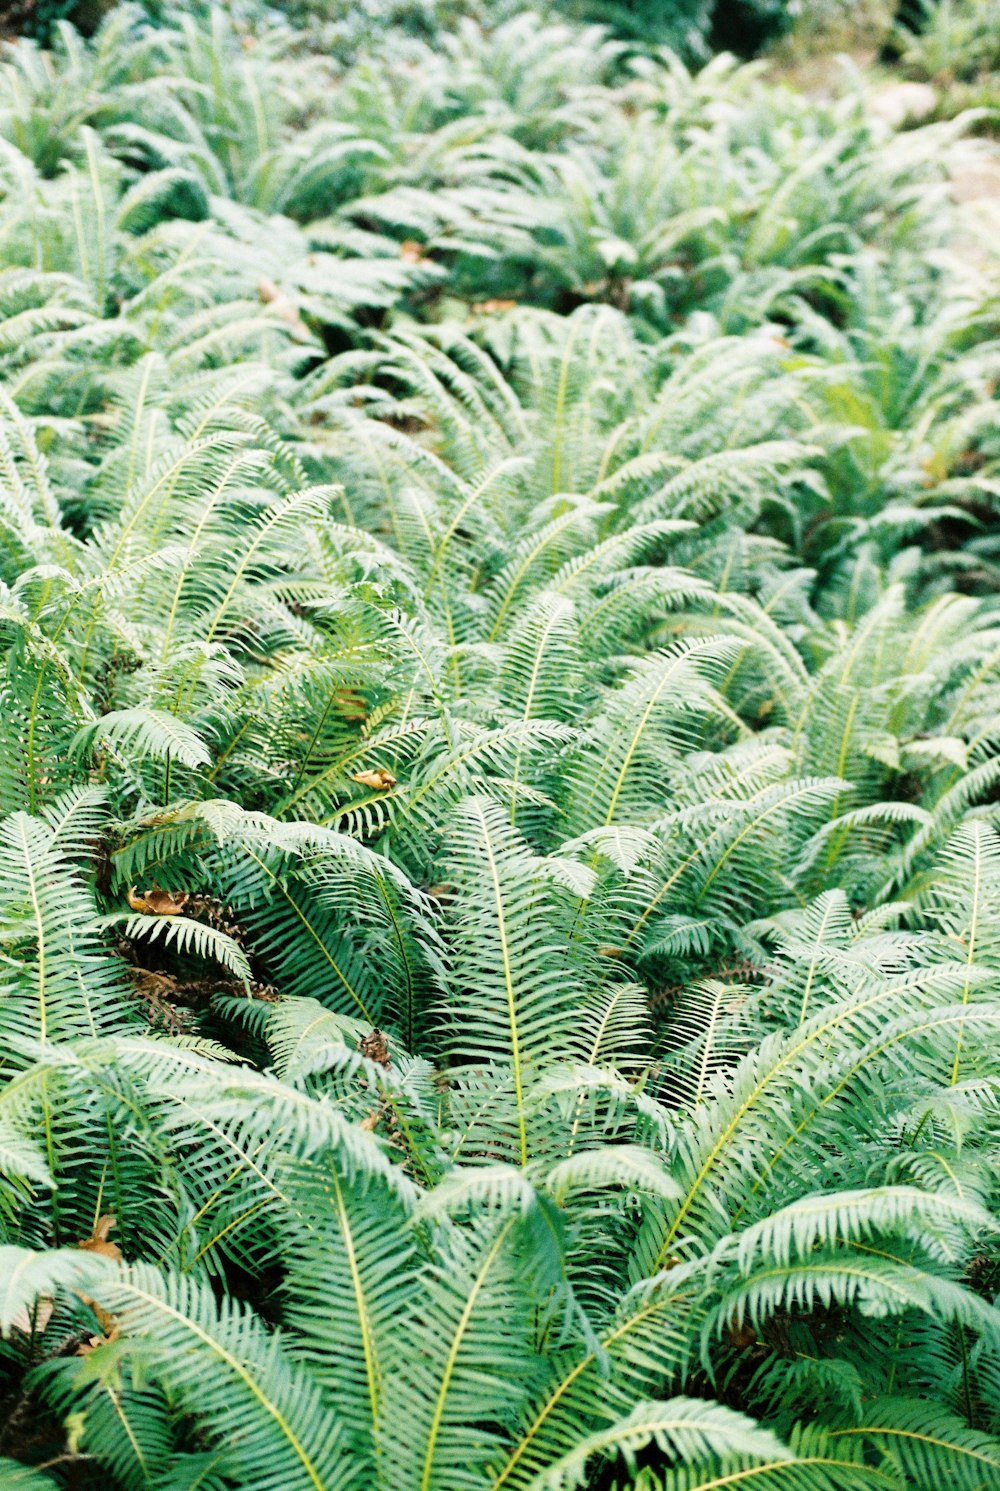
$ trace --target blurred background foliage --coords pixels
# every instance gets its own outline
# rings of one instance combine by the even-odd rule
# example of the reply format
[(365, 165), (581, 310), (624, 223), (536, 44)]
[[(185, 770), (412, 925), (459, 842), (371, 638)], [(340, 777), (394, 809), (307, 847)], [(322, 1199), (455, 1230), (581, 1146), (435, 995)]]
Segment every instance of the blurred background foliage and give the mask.
[[(911, 79), (930, 81), (955, 95), (945, 113), (976, 104), (992, 107), (1000, 95), (1000, 10), (996, 0), (547, 0), (533, 8), (545, 18), (599, 24), (628, 49), (670, 47), (688, 64), (703, 62), (714, 52), (729, 51), (746, 58), (768, 53), (787, 63), (823, 51), (867, 49), (880, 62), (893, 65)], [(226, 0), (224, 7), (236, 22), (249, 28), (282, 20), (345, 64), (389, 31), (427, 39), (472, 18), (485, 28), (500, 25), (524, 8), (519, 0), (278, 0)], [(8, 39), (24, 36), (48, 44), (59, 21), (69, 21), (85, 35), (93, 34), (116, 0), (0, 0), (0, 34)], [(175, 20), (178, 7), (165, 0), (139, 0), (152, 23)], [(206, 0), (189, 0), (183, 9), (194, 17), (211, 9)]]
[[(805, 13), (831, 10), (831, 0), (550, 0), (549, 10), (568, 19), (604, 24), (618, 37), (629, 42), (671, 46), (691, 60), (705, 56), (710, 49), (728, 48), (748, 55), (790, 31)], [(403, 28), (417, 35), (427, 35), (464, 16), (497, 23), (519, 7), (504, 0), (368, 0), (291, 0), (257, 9), (281, 12), (295, 27), (318, 25), (347, 42), (368, 40), (383, 30)], [(113, 6), (113, 0), (0, 0), (0, 28), (8, 34), (23, 34), (39, 40), (48, 40), (54, 23), (67, 19), (88, 35)], [(169, 7), (161, 0), (144, 0), (144, 7), (154, 19), (164, 19)], [(226, 7), (237, 13), (255, 8), (237, 0)], [(844, 0), (834, 0), (834, 9), (844, 9)], [(197, 12), (197, 3), (186, 7)]]

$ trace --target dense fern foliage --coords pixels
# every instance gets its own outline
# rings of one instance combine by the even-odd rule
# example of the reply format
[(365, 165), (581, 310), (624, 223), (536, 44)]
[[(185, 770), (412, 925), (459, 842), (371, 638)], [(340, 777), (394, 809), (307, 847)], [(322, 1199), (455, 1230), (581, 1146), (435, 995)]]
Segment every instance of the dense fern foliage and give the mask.
[[(539, 10), (563, 19), (601, 23), (622, 40), (639, 45), (668, 45), (687, 58), (705, 59), (712, 45), (732, 47), (746, 55), (785, 32), (802, 13), (844, 4), (845, 0), (707, 0), (540, 0)], [(331, 49), (342, 58), (370, 48), (373, 40), (389, 31), (433, 38), (439, 28), (452, 26), (463, 17), (494, 24), (523, 10), (519, 0), (360, 0), (220, 0), (227, 12), (275, 23), (284, 17), (315, 45)], [(0, 33), (22, 34), (48, 41), (58, 21), (68, 19), (86, 35), (92, 34), (117, 0), (0, 0)], [(174, 8), (169, 0), (135, 0), (150, 18), (163, 22)], [(202, 21), (211, 11), (213, 0), (186, 0), (185, 10)]]
[(720, 58), (694, 76), (667, 53), (630, 54), (602, 32), (516, 15), (486, 34), (470, 21), (425, 42), (395, 32), (346, 69), (261, 13), (181, 15), (159, 27), (125, 6), (87, 44), (65, 26), (50, 54), (21, 41), (0, 77), (0, 1078), (0, 1485), (32, 1491), (341, 1491), (627, 1491), (985, 1491), (1000, 1484), (1000, 1072), (1000, 551), (1000, 340), (988, 266), (959, 239), (948, 197), (947, 156), (963, 120), (893, 136), (849, 99), (820, 107)]

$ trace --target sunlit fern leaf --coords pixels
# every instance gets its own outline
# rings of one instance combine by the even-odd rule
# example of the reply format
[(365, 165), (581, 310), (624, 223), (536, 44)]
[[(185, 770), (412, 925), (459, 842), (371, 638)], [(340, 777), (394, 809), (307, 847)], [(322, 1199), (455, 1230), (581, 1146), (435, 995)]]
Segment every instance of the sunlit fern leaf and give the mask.
[(746, 988), (712, 979), (683, 990), (671, 1001), (666, 1034), (667, 1049), (664, 1059), (658, 1065), (656, 1080), (663, 1098), (683, 1106), (697, 1106), (707, 1095), (719, 1073), (724, 1073), (747, 1049), (750, 1038), (746, 1019), (742, 1016), (747, 994)]
[(716, 714), (712, 690), (732, 652), (728, 642), (677, 643), (669, 650), (636, 664), (622, 684), (606, 694), (604, 707), (588, 733), (588, 737), (566, 765), (574, 790), (568, 817), (571, 829), (577, 833), (615, 822), (640, 798), (646, 805), (663, 801), (671, 769), (695, 730)]
[(399, 1321), (415, 1310), (420, 1292), (420, 1261), (407, 1210), (393, 1194), (369, 1184), (349, 1184), (332, 1164), (287, 1169), (281, 1179), (295, 1205), (307, 1209), (313, 1220), (310, 1234), (289, 1250), (288, 1269), (283, 1290), (286, 1319), (296, 1332), (294, 1355), (311, 1367), (310, 1375), (336, 1398), (339, 1418), (352, 1439), (358, 1464), (376, 1473), (384, 1423), (393, 1416), (392, 1379), (399, 1364), (395, 1336)]
[[(395, 1474), (423, 1491), (454, 1485), (474, 1466), (481, 1477), (510, 1444), (512, 1426), (545, 1369), (535, 1351), (525, 1318), (507, 1313), (521, 1286), (522, 1245), (537, 1232), (529, 1231), (517, 1212), (484, 1216), (465, 1227), (450, 1226), (435, 1263), (423, 1276), (421, 1308), (412, 1320), (413, 1349), (393, 1364), (386, 1385), (387, 1414), (381, 1433), (382, 1454), (391, 1456)], [(538, 1307), (548, 1315), (552, 1304), (539, 1298)], [(544, 1290), (550, 1282), (540, 1268), (539, 1284)], [(470, 1418), (474, 1413), (481, 1427), (470, 1432)]]
[(744, 1277), (765, 1261), (784, 1266), (794, 1257), (806, 1258), (814, 1248), (871, 1238), (875, 1234), (911, 1231), (914, 1236), (924, 1235), (929, 1241), (938, 1230), (945, 1236), (954, 1230), (972, 1237), (981, 1229), (990, 1230), (994, 1224), (980, 1202), (943, 1196), (939, 1190), (924, 1192), (911, 1187), (883, 1187), (866, 1191), (833, 1193), (802, 1198), (739, 1233), (736, 1242), (738, 1266)]
[(1000, 1466), (1000, 1442), (994, 1437), (969, 1428), (962, 1420), (933, 1409), (923, 1402), (895, 1399), (866, 1407), (859, 1429), (833, 1431), (831, 1438), (834, 1442), (848, 1434), (858, 1437), (887, 1455), (911, 1484), (922, 1491), (941, 1484), (944, 1476), (959, 1491), (963, 1488), (978, 1488), (989, 1482)]
[(756, 1329), (777, 1310), (792, 1303), (803, 1314), (838, 1303), (855, 1307), (867, 1318), (885, 1318), (911, 1311), (923, 1313), (939, 1320), (953, 1320), (992, 1343), (997, 1339), (1000, 1315), (976, 1295), (951, 1281), (895, 1259), (819, 1251), (806, 1262), (771, 1267), (728, 1291), (721, 1308), (706, 1320), (705, 1335), (726, 1329), (731, 1321), (738, 1329), (745, 1321)]
[(134, 915), (114, 914), (103, 919), (103, 924), (131, 941), (141, 944), (158, 942), (180, 953), (194, 955), (228, 970), (237, 979), (247, 984), (250, 977), (250, 966), (245, 953), (232, 937), (216, 928), (181, 915), (162, 916), (139, 914)]
[[(663, 1403), (649, 1402), (637, 1404), (628, 1417), (583, 1439), (571, 1453), (563, 1457), (529, 1483), (540, 1491), (571, 1491), (587, 1484), (591, 1460), (620, 1454), (630, 1466), (635, 1466), (637, 1453), (652, 1443), (662, 1452), (680, 1460), (697, 1460), (712, 1454), (720, 1457), (737, 1454), (745, 1460), (772, 1460), (783, 1451), (775, 1437), (742, 1415), (720, 1405), (692, 1399), (674, 1399)], [(784, 1451), (789, 1460), (793, 1458), (791, 1451)]]
[[(230, 1475), (252, 1475), (261, 1487), (340, 1487), (349, 1485), (352, 1474), (343, 1454), (341, 1436), (320, 1390), (273, 1339), (269, 1339), (254, 1316), (232, 1303), (219, 1310), (210, 1291), (176, 1275), (162, 1274), (150, 1267), (137, 1266), (115, 1278), (102, 1278), (94, 1291), (100, 1305), (115, 1317), (120, 1338), (130, 1341), (151, 1380), (159, 1382), (217, 1444)], [(234, 1413), (233, 1434), (220, 1433), (218, 1426)]]
[(85, 758), (105, 747), (141, 758), (147, 756), (161, 760), (174, 759), (193, 769), (207, 765), (210, 760), (209, 752), (195, 730), (165, 711), (134, 709), (106, 714), (79, 732), (70, 747)]
[[(584, 1041), (574, 1015), (582, 991), (596, 982), (597, 970), (592, 951), (569, 941), (575, 896), (551, 876), (546, 860), (534, 857), (501, 809), (487, 799), (472, 798), (459, 805), (453, 817), (446, 874), (463, 893), (460, 921), (449, 918), (449, 981), (455, 992), (445, 1022), (446, 1040), (455, 1058), (472, 1064), (499, 1061), (510, 1070), (518, 1136), (516, 1158), (524, 1165), (531, 1151), (527, 1103), (532, 1082), (551, 1060), (556, 1044), (564, 1055), (567, 1042), (583, 1056)], [(574, 969), (575, 981), (566, 980), (569, 967)]]
[(0, 822), (0, 877), (3, 883), (0, 920), (8, 970), (0, 1017), (8, 1039), (43, 1042), (108, 1033), (128, 1023), (130, 1018), (120, 970), (99, 939), (92, 896), (85, 890), (79, 867), (60, 845), (49, 825), (19, 812)]
[(2, 1251), (4, 1266), (2, 1274), (4, 1285), (0, 1315), (0, 1327), (6, 1337), (14, 1329), (20, 1328), (19, 1321), (33, 1308), (40, 1294), (51, 1294), (58, 1289), (76, 1288), (110, 1272), (108, 1261), (73, 1249), (38, 1252), (24, 1248), (5, 1246)]

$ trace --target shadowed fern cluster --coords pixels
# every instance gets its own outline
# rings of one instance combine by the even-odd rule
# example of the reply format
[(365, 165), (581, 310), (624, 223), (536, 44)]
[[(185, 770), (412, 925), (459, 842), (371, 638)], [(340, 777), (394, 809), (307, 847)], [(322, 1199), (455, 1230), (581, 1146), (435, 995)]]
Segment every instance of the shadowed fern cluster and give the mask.
[(123, 5), (88, 43), (64, 26), (51, 53), (20, 42), (0, 78), (0, 1483), (14, 1491), (613, 1491), (985, 1491), (1000, 1484), (1000, 1081), (999, 325), (989, 266), (960, 241), (948, 196), (947, 161), (965, 120), (893, 136), (849, 98), (819, 106), (719, 57), (695, 75), (667, 52), (628, 53), (603, 32), (518, 14), (485, 32), (470, 20), (425, 42), (393, 29), (347, 67), (263, 11), (172, 7), (162, 26)]

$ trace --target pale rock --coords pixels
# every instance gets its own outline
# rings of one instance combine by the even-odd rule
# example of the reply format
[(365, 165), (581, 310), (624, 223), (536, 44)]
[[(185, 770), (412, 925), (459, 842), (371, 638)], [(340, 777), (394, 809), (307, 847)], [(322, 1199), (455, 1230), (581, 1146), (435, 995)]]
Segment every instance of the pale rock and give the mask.
[(926, 82), (904, 81), (881, 86), (870, 93), (867, 102), (868, 113), (897, 129), (908, 123), (919, 122), (932, 114), (937, 104), (937, 91)]

